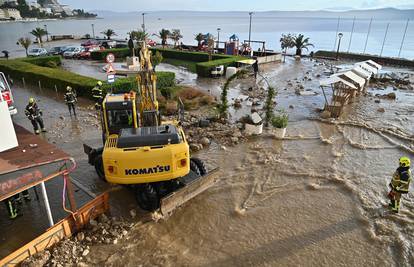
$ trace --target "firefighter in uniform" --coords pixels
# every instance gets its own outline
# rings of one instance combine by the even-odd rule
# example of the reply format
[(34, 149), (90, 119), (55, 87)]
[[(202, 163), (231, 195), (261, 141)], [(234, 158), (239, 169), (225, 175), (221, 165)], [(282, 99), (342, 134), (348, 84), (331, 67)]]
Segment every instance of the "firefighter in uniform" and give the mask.
[(70, 86), (67, 86), (65, 95), (64, 96), (65, 103), (67, 104), (69, 111), (71, 117), (72, 115), (72, 110), (74, 115), (76, 118), (76, 112), (75, 105), (77, 102), (76, 94)]
[(43, 113), (37, 105), (37, 104), (34, 98), (30, 98), (28, 104), (25, 109), (25, 114), (27, 117), (31, 122), (33, 126), (35, 134), (39, 134), (40, 132), (39, 127), (44, 132), (46, 132), (43, 121), (42, 117), (41, 117)]
[(388, 196), (390, 200), (389, 206), (392, 211), (398, 213), (400, 206), (400, 202), (402, 194), (407, 194), (409, 190), (409, 185), (411, 180), (410, 161), (409, 157), (401, 157), (399, 160), (399, 166), (395, 172), (389, 185), (391, 187), (391, 191), (389, 192)]
[(103, 102), (103, 97), (102, 82), (100, 81), (98, 81), (96, 85), (92, 90), (92, 94), (95, 101), (95, 106), (96, 110), (101, 110), (102, 100)]

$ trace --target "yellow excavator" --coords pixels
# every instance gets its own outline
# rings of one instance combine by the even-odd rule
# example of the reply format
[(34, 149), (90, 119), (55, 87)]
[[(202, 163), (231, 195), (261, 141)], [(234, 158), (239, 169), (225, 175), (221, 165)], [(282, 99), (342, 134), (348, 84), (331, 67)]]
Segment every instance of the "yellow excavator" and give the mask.
[(144, 41), (140, 53), (140, 64), (141, 69), (137, 76), (137, 82), (139, 86), (135, 92), (116, 94), (109, 92), (103, 100), (101, 114), (103, 147), (94, 149), (84, 143), (84, 151), (88, 155), (89, 163), (94, 166), (99, 177), (111, 183), (129, 185), (133, 185), (138, 205), (143, 209), (149, 211), (159, 210), (162, 215), (166, 215), (179, 206), (212, 186), (217, 180), (217, 169), (207, 172), (205, 165), (200, 159), (191, 157), (187, 140), (179, 120), (161, 122), (156, 94), (156, 75), (151, 62), (151, 54)]

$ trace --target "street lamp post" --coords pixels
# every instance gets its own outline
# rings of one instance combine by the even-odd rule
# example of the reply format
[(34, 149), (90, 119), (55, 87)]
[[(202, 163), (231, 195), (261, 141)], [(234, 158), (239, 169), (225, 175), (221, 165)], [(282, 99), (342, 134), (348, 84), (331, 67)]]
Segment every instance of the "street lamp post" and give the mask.
[(250, 19), (249, 26), (249, 46), (250, 48), (251, 40), (251, 30), (252, 18), (253, 12), (249, 12)]
[(341, 37), (342, 39), (343, 35), (344, 34), (340, 33), (338, 35), (339, 41), (338, 39), (338, 44), (336, 56), (336, 60), (338, 60), (339, 56), (339, 52), (341, 41)]
[(95, 39), (95, 35), (94, 24), (91, 24), (92, 28), (92, 33), (93, 39)]
[(143, 20), (142, 24), (142, 28), (144, 33), (146, 32), (145, 25), (145, 15), (148, 13), (142, 13), (142, 22)]
[(44, 27), (46, 32), (47, 42), (49, 42), (49, 38), (47, 29), (47, 25), (45, 23)]
[(220, 36), (220, 34), (221, 28), (217, 28), (218, 35), (217, 44), (217, 50), (219, 48)]

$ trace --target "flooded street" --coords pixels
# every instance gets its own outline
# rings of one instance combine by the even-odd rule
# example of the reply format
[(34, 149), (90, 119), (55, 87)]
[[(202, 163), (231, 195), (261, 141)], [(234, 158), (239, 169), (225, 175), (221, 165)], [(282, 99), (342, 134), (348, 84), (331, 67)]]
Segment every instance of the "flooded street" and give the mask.
[[(283, 109), (290, 115), (286, 139), (278, 140), (267, 135), (249, 138), (249, 142), (226, 148), (216, 143), (196, 154), (211, 167), (220, 167), (220, 180), (216, 185), (178, 209), (168, 220), (138, 224), (130, 232), (128, 238), (111, 245), (93, 245), (85, 262), (92, 266), (318, 266), (414, 266), (414, 202), (412, 192), (403, 197), (400, 214), (381, 217), (379, 213), (387, 203), (388, 184), (401, 156), (414, 156), (414, 91), (395, 91), (397, 100), (382, 99), (376, 104), (374, 96), (361, 96), (349, 105), (339, 120), (322, 120), (316, 108), (323, 108), (324, 100), (319, 84), (319, 79), (326, 67), (307, 60), (300, 62), (289, 61), (285, 64), (270, 64), (262, 67), (262, 75), (278, 90), (276, 109)], [(95, 194), (111, 187), (100, 181), (83, 153), (82, 143), (100, 145), (100, 131), (90, 102), (82, 100), (78, 119), (70, 119), (61, 97), (34, 89), (17, 88), (15, 92), (19, 111), (15, 121), (30, 130), (30, 122), (24, 118), (23, 109), (28, 96), (33, 95), (39, 99), (39, 106), (44, 109), (47, 128), (46, 138), (75, 157), (80, 166), (72, 177)], [(218, 97), (224, 79), (198, 79), (185, 70), (162, 63), (156, 70), (174, 71), (181, 83), (196, 86)], [(128, 190), (114, 186), (115, 193), (110, 198), (118, 198), (110, 212), (119, 216), (137, 206)], [(250, 85), (236, 83), (231, 89), (230, 98), (243, 93)], [(296, 95), (294, 85), (298, 80), (311, 95)], [(78, 68), (83, 74), (96, 66), (85, 63), (86, 67)], [(374, 94), (388, 94), (388, 90), (368, 89)], [(241, 111), (231, 109), (234, 118), (242, 116)], [(65, 62), (65, 67), (70, 68), (70, 63)], [(258, 86), (266, 86), (262, 80)], [(378, 108), (384, 108), (385, 112), (379, 112)]]

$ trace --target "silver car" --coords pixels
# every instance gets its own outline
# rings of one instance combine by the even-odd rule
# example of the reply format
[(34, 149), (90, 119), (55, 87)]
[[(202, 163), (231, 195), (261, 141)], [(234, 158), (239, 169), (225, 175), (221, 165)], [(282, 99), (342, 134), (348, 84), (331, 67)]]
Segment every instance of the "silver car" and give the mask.
[(48, 53), (46, 49), (42, 48), (33, 48), (28, 51), (28, 56), (34, 57), (43, 56), (49, 55), (48, 54)]
[(66, 58), (72, 58), (76, 55), (83, 51), (84, 49), (83, 47), (77, 46), (71, 46), (73, 47), (68, 47), (63, 54), (63, 57)]

